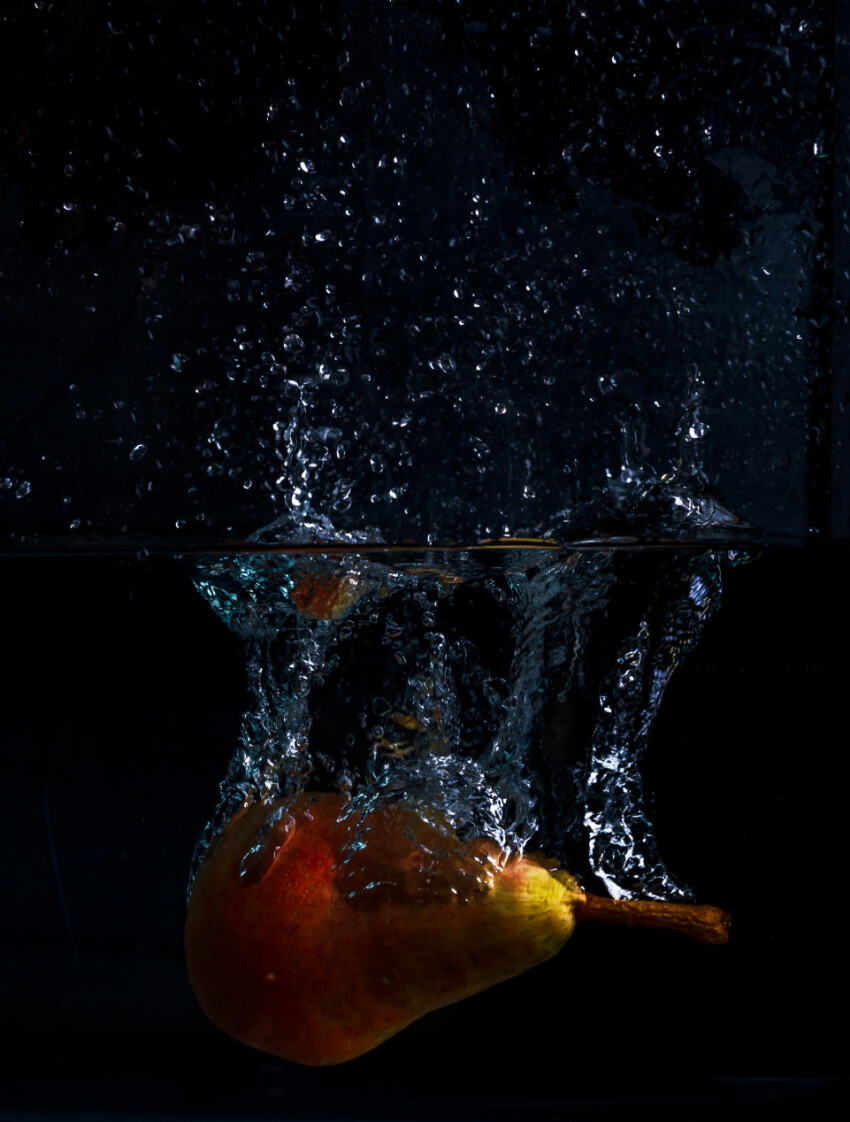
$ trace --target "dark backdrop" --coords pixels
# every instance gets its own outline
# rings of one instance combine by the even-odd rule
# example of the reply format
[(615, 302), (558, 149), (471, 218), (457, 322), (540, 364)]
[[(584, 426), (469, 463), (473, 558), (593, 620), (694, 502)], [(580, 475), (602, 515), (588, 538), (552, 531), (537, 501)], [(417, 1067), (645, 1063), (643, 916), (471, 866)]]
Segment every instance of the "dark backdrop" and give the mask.
[[(212, 809), (247, 699), (240, 645), (204, 604), (178, 566), (100, 559), (2, 559), (4, 667), (0, 677), (0, 757), (4, 811), (0, 823), (0, 1119), (79, 1118), (598, 1118), (831, 1117), (846, 1096), (845, 842), (847, 830), (848, 551), (838, 547), (776, 549), (727, 574), (724, 606), (669, 689), (646, 762), (662, 854), (703, 900), (728, 908), (735, 922), (729, 946), (707, 950), (663, 934), (585, 927), (554, 961), (485, 994), (426, 1017), (377, 1051), (336, 1070), (303, 1070), (233, 1043), (207, 1023), (191, 994), (181, 956), (186, 877), (195, 839)], [(151, 207), (190, 207), (209, 191), (233, 199), (258, 172), (270, 60), (280, 54), (274, 38), (239, 35), (260, 13), (287, 21), (286, 5), (232, 3), (230, 25), (208, 20), (200, 63), (185, 57), (185, 40), (208, 5), (157, 0), (144, 6), (143, 27), (107, 0), (81, 0), (72, 5), (0, 5), (0, 240), (3, 244), (3, 451), (35, 485), (31, 493), (2, 479), (4, 541), (61, 539), (91, 507), (150, 526), (151, 507), (123, 503), (143, 469), (125, 455), (133, 430), (122, 413), (91, 413), (111, 397), (139, 397), (144, 412), (168, 421), (167, 471), (197, 470), (194, 445), (158, 398), (135, 385), (125, 331), (155, 299), (155, 275), (134, 272)], [(806, 421), (795, 433), (808, 458), (805, 494), (794, 492), (787, 472), (766, 468), (770, 486), (796, 497), (792, 521), (838, 539), (847, 535), (847, 269), (830, 270), (847, 258), (847, 177), (831, 175), (831, 161), (790, 159), (826, 230), (811, 276), (812, 303), (794, 324), (812, 338)], [(795, 90), (784, 109), (801, 133), (822, 113), (825, 145), (847, 167), (846, 127), (831, 135), (833, 105), (846, 120), (847, 4), (795, 4), (800, 23), (788, 32), (781, 4), (646, 5), (666, 59), (680, 49), (662, 26), (671, 12), (735, 31), (742, 11), (770, 26), (782, 22), (807, 65), (790, 68), (778, 54), (767, 60)], [(614, 161), (615, 187), (653, 219), (641, 235), (692, 265), (734, 252), (740, 199), (704, 160), (693, 179), (691, 133), (669, 175), (658, 179), (633, 163)], [(512, 183), (568, 212), (574, 191), (553, 120), (562, 99), (525, 49), (507, 21), (495, 67), (522, 53), (531, 80), (499, 85)], [(592, 82), (570, 93), (589, 135), (620, 152), (619, 108), (603, 124)], [(86, 319), (87, 288), (72, 286), (48, 323), (54, 276), (77, 278), (102, 263), (103, 324)], [(765, 416), (744, 408), (733, 412), (747, 433), (715, 454), (718, 466), (754, 462)], [(829, 74), (834, 10), (841, 16), (837, 103), (828, 79), (808, 86), (821, 45)], [(581, 182), (603, 182), (612, 170), (595, 142), (575, 155)], [(187, 79), (208, 82), (219, 111), (181, 116)], [(163, 527), (186, 515), (186, 495), (172, 486), (153, 492)], [(603, 62), (623, 25), (588, 3)], [(775, 123), (772, 87), (752, 81), (748, 60), (744, 80), (784, 146), (787, 136)], [(91, 383), (79, 401), (90, 426), (72, 440), (76, 375), (78, 358)], [(211, 482), (209, 510), (228, 522), (230, 501), (247, 501)], [(655, 143), (637, 78), (633, 108), (644, 147)], [(54, 511), (66, 489), (54, 459), (74, 479), (72, 510)], [(743, 474), (739, 488), (775, 518), (782, 512), (768, 492), (748, 495)], [(728, 52), (731, 66), (759, 51), (759, 35)], [(187, 281), (199, 309), (208, 279), (198, 265)], [(305, 59), (326, 7), (310, 6)], [(174, 333), (183, 348), (188, 303), (180, 302)], [(135, 69), (122, 63), (127, 34), (137, 50)], [(535, 6), (514, 5), (524, 32)], [(104, 436), (125, 438), (119, 462)], [(544, 36), (533, 50), (559, 56)], [(234, 52), (244, 63), (239, 82), (230, 63)]]

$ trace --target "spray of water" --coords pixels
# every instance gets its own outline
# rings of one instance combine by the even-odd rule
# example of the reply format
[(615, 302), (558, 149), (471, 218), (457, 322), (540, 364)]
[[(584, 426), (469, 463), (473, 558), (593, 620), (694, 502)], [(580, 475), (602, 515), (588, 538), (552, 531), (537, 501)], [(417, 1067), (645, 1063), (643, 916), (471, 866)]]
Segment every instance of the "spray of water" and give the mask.
[[(242, 553), (197, 564), (196, 586), (246, 643), (252, 705), (200, 853), (240, 803), (329, 787), (349, 793), (352, 823), (399, 799), (435, 808), (460, 836), (483, 835), (510, 849), (542, 845), (620, 897), (682, 898), (689, 894), (658, 854), (640, 770), (666, 686), (718, 608), (728, 539), (749, 530), (712, 486), (722, 473), (709, 432), (730, 433), (727, 401), (758, 353), (764, 363), (800, 354), (802, 336), (788, 337), (785, 294), (802, 292), (803, 223), (774, 196), (775, 174), (729, 135), (717, 154), (715, 129), (731, 110), (726, 86), (687, 118), (691, 163), (664, 140), (667, 110), (702, 72), (711, 89), (720, 70), (695, 53), (681, 74), (666, 54), (674, 20), (693, 17), (665, 11), (657, 44), (652, 13), (614, 20), (630, 51), (608, 50), (604, 63), (645, 93), (675, 71), (670, 90), (659, 90), (652, 144), (641, 132), (616, 140), (645, 179), (608, 181), (595, 167), (608, 137), (609, 87), (560, 89), (530, 151), (506, 128), (510, 83), (530, 122), (533, 83), (554, 81), (609, 35), (610, 18), (591, 10), (550, 11), (526, 30), (521, 11), (484, 25), (445, 6), (397, 6), (325, 29), (335, 45), (316, 86), (313, 65), (295, 69), (268, 100), (268, 130), (251, 213), (219, 215), (210, 227), (233, 239), (232, 318), (217, 324), (213, 350), (227, 364), (205, 383), (208, 471), (226, 477), (251, 466), (243, 486), (271, 512)], [(723, 254), (695, 219), (723, 187), (725, 226)], [(622, 547), (683, 542), (701, 547), (663, 555), (652, 574)], [(680, 205), (668, 214), (652, 184), (656, 173), (677, 184)], [(750, 300), (783, 259), (776, 301)], [(477, 545), (502, 538), (512, 547), (488, 553)], [(513, 50), (514, 28), (529, 35), (526, 51)], [(751, 59), (768, 79), (771, 53)], [(626, 605), (635, 568), (644, 581)], [(235, 384), (246, 407), (230, 410)]]
[(401, 800), (434, 811), (461, 837), (484, 836), (513, 851), (542, 846), (587, 876), (596, 876), (616, 898), (689, 899), (689, 890), (668, 869), (658, 851), (646, 808), (640, 767), (667, 684), (719, 606), (724, 555), (713, 549), (668, 554), (660, 558), (637, 620), (616, 598), (635, 564), (635, 555), (617, 550), (514, 549), (496, 556), (486, 552), (389, 554), (250, 554), (198, 563), (197, 588), (246, 643), (251, 704), (243, 720), (241, 742), (222, 785), (220, 803), (196, 851), (195, 864), (238, 807), (255, 799), (279, 800), (306, 788), (347, 792), (353, 845), (359, 845), (369, 815)]

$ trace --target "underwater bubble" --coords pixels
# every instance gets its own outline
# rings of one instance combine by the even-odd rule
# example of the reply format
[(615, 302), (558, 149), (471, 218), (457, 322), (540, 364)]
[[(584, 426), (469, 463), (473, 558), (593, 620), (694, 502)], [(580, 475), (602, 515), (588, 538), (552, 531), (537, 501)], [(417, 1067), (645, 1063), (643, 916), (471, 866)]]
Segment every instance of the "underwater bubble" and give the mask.
[[(613, 592), (650, 562), (602, 551), (516, 549), (485, 564), (457, 554), (387, 555), (246, 556), (196, 562), (196, 585), (215, 609), (246, 641), (253, 703), (243, 718), (242, 739), (221, 789), (221, 801), (198, 847), (197, 860), (244, 798), (280, 799), (332, 775), (334, 788), (351, 794), (360, 815), (401, 800), (437, 809), (463, 837), (480, 836), (512, 851), (540, 847), (586, 878), (598, 878), (614, 897), (686, 898), (690, 892), (668, 869), (657, 847), (643, 788), (640, 765), (668, 682), (719, 605), (721, 557), (711, 551), (661, 556), (646, 587), (644, 615), (636, 632), (628, 616), (621, 637), (610, 615)], [(383, 596), (354, 599), (340, 617), (330, 603), (345, 586), (386, 590)], [(599, 625), (603, 620), (607, 646), (599, 648)]]

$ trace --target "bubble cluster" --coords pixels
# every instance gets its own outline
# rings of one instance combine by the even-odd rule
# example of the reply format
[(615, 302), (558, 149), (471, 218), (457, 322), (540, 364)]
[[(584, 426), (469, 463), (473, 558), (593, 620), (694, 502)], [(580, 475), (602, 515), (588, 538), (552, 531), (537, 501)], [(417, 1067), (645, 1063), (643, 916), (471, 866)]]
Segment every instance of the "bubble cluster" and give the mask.
[[(814, 3), (783, 7), (745, 0), (731, 25), (684, 0), (657, 5), (448, 2), (236, 5), (223, 23), (206, 0), (159, 4), (118, 22), (108, 0), (95, 0), (72, 18), (61, 5), (24, 6), (5, 17), (0, 72), (6, 127), (0, 158), (4, 244), (0, 304), (13, 329), (3, 335), (15, 398), (4, 402), (0, 502), (8, 540), (63, 532), (72, 522), (93, 540), (154, 546), (177, 535), (185, 549), (245, 538), (278, 519), (282, 539), (297, 540), (305, 516), (335, 541), (363, 530), (388, 543), (446, 544), (504, 536), (728, 538), (733, 526), (783, 538), (806, 533), (806, 464), (826, 320), (820, 313), (828, 226), (831, 26)], [(43, 436), (36, 454), (27, 435), (34, 424)]]
[[(433, 812), (460, 838), (486, 837), (507, 851), (541, 847), (587, 879), (596, 877), (613, 897), (686, 898), (689, 890), (669, 871), (657, 848), (645, 804), (640, 766), (667, 683), (720, 604), (722, 566), (743, 559), (706, 551), (665, 553), (651, 563), (646, 555), (593, 550), (578, 552), (541, 548), (488, 551), (242, 555), (196, 563), (196, 585), (227, 625), (246, 640), (251, 704), (244, 717), (240, 744), (221, 788), (221, 801), (196, 851), (195, 865), (234, 812), (247, 801), (286, 799), (303, 790), (337, 790), (351, 796), (345, 814), (357, 839), (362, 824), (397, 801)], [(623, 590), (638, 579), (642, 591), (623, 601)]]

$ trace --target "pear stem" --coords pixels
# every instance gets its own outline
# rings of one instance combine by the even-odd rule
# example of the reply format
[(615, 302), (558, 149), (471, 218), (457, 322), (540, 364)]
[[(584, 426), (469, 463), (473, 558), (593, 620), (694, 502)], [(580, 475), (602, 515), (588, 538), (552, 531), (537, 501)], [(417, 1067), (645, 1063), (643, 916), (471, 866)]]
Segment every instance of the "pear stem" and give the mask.
[(641, 927), (659, 928), (681, 932), (703, 944), (721, 944), (727, 942), (731, 918), (720, 909), (709, 905), (692, 905), (674, 902), (643, 900), (615, 900), (587, 893), (579, 899), (575, 911), (575, 918), (580, 921), (587, 920)]

